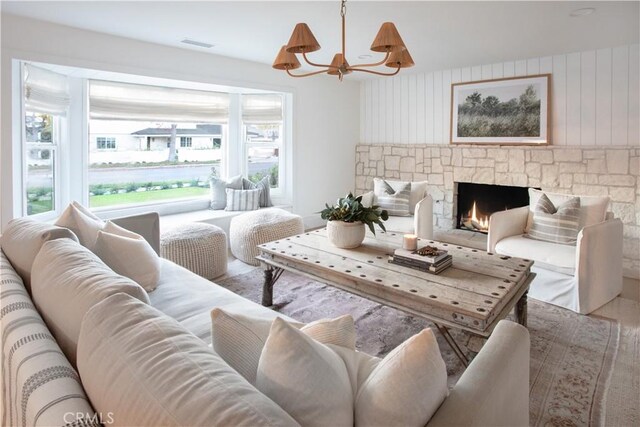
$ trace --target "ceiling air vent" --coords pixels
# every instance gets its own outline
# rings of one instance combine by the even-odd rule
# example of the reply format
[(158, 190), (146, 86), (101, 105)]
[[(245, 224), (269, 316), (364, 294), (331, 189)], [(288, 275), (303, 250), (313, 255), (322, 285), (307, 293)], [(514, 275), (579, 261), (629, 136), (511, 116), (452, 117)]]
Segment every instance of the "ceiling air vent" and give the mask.
[(195, 40), (187, 38), (186, 38), (182, 40), (181, 39), (181, 43), (192, 45), (208, 49), (213, 47), (216, 45), (208, 43)]

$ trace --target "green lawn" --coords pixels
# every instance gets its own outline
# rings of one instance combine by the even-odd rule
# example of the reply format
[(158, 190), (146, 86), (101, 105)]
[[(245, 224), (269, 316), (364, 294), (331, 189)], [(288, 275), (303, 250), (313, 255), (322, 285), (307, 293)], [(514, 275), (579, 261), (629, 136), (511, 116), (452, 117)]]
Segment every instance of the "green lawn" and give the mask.
[(90, 207), (94, 208), (107, 206), (127, 204), (136, 204), (148, 202), (159, 201), (167, 199), (184, 198), (203, 196), (208, 194), (209, 189), (201, 187), (185, 187), (172, 189), (147, 191), (143, 192), (132, 192), (128, 193), (90, 196)]

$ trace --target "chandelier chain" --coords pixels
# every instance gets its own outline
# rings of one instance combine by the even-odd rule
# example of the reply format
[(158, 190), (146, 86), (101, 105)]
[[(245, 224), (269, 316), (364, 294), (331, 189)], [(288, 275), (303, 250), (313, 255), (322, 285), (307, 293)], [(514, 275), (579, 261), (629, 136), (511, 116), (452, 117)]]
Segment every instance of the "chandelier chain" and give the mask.
[(341, 17), (344, 17), (346, 14), (346, 1), (348, 0), (342, 0), (341, 5), (340, 13)]

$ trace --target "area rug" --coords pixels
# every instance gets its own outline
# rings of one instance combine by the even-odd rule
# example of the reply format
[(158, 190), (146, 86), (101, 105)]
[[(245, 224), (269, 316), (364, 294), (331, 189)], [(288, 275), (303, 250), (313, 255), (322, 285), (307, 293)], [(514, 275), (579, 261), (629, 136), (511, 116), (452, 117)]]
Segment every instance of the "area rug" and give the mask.
[[(530, 394), (530, 422), (532, 426), (597, 426), (605, 424), (606, 397), (620, 341), (621, 325), (617, 322), (589, 316), (583, 316), (564, 309), (530, 299), (528, 306), (528, 326), (531, 337)], [(405, 340), (424, 328), (433, 326), (429, 322), (295, 274), (285, 272), (274, 287), (274, 304), (277, 311), (302, 322), (349, 314), (353, 316), (357, 330), (357, 348), (369, 354), (382, 357)], [(261, 302), (262, 270), (256, 270), (220, 281), (222, 286), (255, 302)], [(436, 334), (448, 372), (449, 387), (453, 387), (465, 369), (441, 336)], [(467, 347), (467, 355), (472, 358), (485, 342), (463, 332), (451, 331), (457, 342)]]

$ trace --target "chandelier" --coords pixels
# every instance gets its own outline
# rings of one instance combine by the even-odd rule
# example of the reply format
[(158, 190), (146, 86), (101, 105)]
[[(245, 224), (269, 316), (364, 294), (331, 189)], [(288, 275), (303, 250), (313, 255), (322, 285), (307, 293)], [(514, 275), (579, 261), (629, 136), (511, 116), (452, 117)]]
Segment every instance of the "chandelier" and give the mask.
[[(374, 52), (386, 53), (380, 62), (351, 65), (347, 62), (345, 48), (345, 28), (346, 0), (342, 0), (340, 12), (342, 24), (342, 51), (335, 54), (330, 64), (321, 64), (313, 62), (307, 57), (308, 53), (316, 51), (321, 48), (315, 37), (306, 23), (298, 23), (295, 27), (287, 45), (282, 46), (272, 66), (275, 69), (284, 70), (292, 77), (306, 77), (325, 73), (329, 75), (337, 75), (342, 82), (344, 75), (354, 72), (361, 72), (384, 76), (394, 76), (403, 68), (413, 67), (414, 62), (394, 24), (390, 22), (383, 23), (370, 48)], [(302, 74), (295, 74), (290, 71), (300, 68), (301, 64), (296, 54), (301, 54), (305, 63), (311, 66), (323, 68), (321, 70)], [(395, 70), (391, 72), (385, 72), (368, 69), (383, 65)]]

